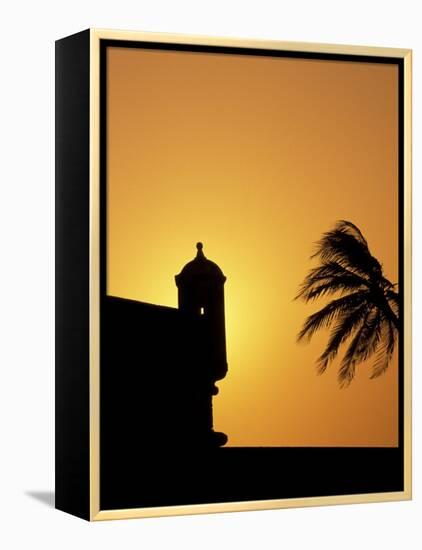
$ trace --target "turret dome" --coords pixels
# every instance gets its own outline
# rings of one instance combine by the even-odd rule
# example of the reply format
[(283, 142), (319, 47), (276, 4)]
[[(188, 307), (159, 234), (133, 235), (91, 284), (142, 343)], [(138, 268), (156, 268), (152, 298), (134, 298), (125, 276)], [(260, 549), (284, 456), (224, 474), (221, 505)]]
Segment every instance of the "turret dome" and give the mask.
[(191, 283), (197, 280), (206, 280), (210, 282), (216, 282), (221, 284), (225, 282), (226, 278), (218, 265), (205, 257), (203, 250), (203, 244), (199, 241), (196, 245), (197, 251), (196, 257), (185, 265), (180, 273), (175, 277), (177, 286)]

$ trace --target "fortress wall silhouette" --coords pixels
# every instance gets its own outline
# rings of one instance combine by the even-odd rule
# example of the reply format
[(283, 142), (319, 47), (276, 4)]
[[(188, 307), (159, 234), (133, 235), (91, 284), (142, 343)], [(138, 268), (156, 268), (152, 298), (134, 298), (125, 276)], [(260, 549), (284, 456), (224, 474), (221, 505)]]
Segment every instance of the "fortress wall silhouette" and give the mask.
[(205, 361), (201, 364), (203, 338), (199, 327), (184, 316), (181, 310), (113, 297), (106, 297), (104, 301), (104, 324), (102, 328), (101, 365), (101, 400), (105, 405), (101, 411), (101, 420), (108, 427), (103, 436), (113, 438), (114, 443), (136, 453), (141, 441), (143, 445), (166, 446), (188, 446), (205, 444), (208, 433), (212, 428), (212, 419), (210, 415), (210, 374)]
[(101, 425), (108, 428), (101, 431), (100, 440), (103, 463), (116, 468), (121, 456), (134, 459), (152, 448), (157, 452), (161, 449), (181, 450), (207, 448), (224, 445), (228, 439), (225, 434), (213, 431), (212, 396), (219, 392), (214, 383), (225, 376), (227, 371), (223, 286), (226, 279), (219, 267), (204, 256), (201, 243), (197, 243), (197, 254), (174, 279), (178, 289), (179, 308), (172, 308), (104, 295), (101, 305), (100, 410)]

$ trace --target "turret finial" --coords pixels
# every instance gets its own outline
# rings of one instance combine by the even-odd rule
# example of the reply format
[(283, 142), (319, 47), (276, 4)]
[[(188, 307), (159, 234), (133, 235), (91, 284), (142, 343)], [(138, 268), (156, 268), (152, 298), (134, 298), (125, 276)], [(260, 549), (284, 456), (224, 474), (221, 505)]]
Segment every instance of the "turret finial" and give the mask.
[(201, 242), (197, 242), (196, 246), (197, 250), (197, 258), (202, 258), (204, 257), (203, 250), (203, 243)]

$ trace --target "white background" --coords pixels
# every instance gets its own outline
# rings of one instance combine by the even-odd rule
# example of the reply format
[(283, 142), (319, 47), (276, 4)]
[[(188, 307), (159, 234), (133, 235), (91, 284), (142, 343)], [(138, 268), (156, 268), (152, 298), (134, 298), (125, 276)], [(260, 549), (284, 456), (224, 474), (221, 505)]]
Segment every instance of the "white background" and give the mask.
[(89, 27), (94, 27), (302, 41), (405, 47), (414, 49), (414, 288), (414, 448), (414, 464), (420, 460), (420, 344), (421, 296), (417, 279), (421, 276), (421, 252), (422, 208), (419, 182), (421, 175), (421, 118), (420, 101), (422, 36), (417, 1), (363, 0), (234, 1), (226, 0), (166, 1), (94, 0), (6, 2), (1, 3), (0, 121), (1, 156), (0, 167), (0, 426), (0, 546), (5, 549), (24, 548), (183, 548), (187, 549), (230, 548), (321, 548), (325, 549), (421, 548), (422, 486), (418, 468), (414, 476), (414, 500), (409, 502), (373, 504), (123, 521), (91, 524), (57, 511), (48, 505), (54, 486), (54, 416), (54, 98), (54, 40)]

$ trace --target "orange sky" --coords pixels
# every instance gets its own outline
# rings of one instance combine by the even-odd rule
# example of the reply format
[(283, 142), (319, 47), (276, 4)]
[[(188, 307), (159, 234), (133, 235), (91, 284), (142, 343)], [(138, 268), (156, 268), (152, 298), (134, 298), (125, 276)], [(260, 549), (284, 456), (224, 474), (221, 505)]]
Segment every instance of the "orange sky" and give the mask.
[(396, 65), (273, 58), (115, 48), (108, 48), (108, 142), (107, 146), (108, 238), (108, 294), (170, 306), (178, 306), (174, 276), (195, 254), (195, 242), (203, 241), (205, 255), (220, 265), (225, 275), (227, 344), (229, 371), (214, 402), (214, 427), (229, 435), (229, 445), (268, 446), (360, 445), (365, 446), (397, 446), (398, 423), (397, 357), (384, 376), (369, 381), (370, 365), (360, 365), (355, 379), (347, 389), (339, 389), (335, 362), (323, 376), (317, 376), (314, 364), (327, 339), (327, 333), (318, 334), (310, 344), (296, 344), (296, 335), (307, 315), (324, 305), (319, 302), (307, 305), (292, 300), (308, 270), (315, 264), (309, 260), (315, 241), (339, 219), (349, 219), (361, 228), (374, 255), (383, 263), (386, 276), (396, 283), (398, 277), (397, 96), (398, 71)]

